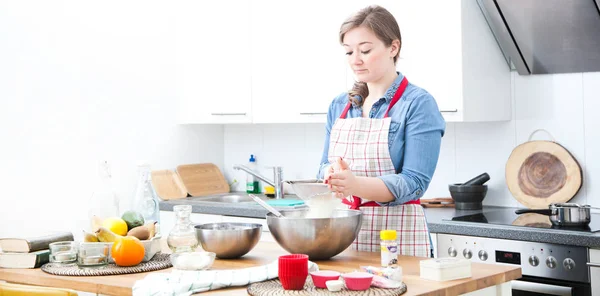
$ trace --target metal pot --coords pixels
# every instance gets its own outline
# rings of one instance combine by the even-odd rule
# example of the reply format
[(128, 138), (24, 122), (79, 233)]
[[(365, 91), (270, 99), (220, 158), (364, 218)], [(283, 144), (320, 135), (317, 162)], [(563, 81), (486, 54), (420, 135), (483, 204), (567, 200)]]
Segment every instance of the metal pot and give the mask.
[(554, 226), (577, 227), (587, 227), (591, 220), (590, 210), (592, 207), (588, 205), (581, 205), (574, 203), (554, 203), (549, 205), (549, 209), (520, 209), (515, 211), (516, 214), (535, 213), (549, 216), (551, 222)]

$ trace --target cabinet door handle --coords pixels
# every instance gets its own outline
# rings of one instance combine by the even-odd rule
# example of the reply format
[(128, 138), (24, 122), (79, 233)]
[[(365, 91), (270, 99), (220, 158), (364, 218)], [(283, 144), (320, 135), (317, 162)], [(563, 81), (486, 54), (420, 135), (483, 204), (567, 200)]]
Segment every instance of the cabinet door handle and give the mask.
[(211, 113), (211, 115), (216, 116), (244, 116), (247, 114), (245, 113)]
[(453, 109), (451, 110), (440, 110), (440, 112), (445, 113), (454, 113), (459, 111), (457, 109)]
[(327, 115), (327, 112), (300, 112), (300, 115)]

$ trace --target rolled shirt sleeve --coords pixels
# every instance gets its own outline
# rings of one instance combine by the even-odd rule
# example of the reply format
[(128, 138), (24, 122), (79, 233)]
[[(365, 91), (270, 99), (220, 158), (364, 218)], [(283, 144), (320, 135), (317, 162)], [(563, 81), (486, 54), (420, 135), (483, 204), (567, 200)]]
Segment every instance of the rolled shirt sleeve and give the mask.
[(379, 177), (394, 196), (396, 200), (386, 203), (379, 203), (383, 206), (393, 206), (398, 205), (421, 198), (428, 187), (435, 170), (440, 152), (441, 140), (445, 130), (445, 122), (441, 114), (433, 97), (429, 93), (424, 93), (412, 101), (406, 114), (404, 133), (397, 133), (397, 136), (404, 136), (404, 153), (400, 167), (400, 171), (396, 174), (385, 175)]

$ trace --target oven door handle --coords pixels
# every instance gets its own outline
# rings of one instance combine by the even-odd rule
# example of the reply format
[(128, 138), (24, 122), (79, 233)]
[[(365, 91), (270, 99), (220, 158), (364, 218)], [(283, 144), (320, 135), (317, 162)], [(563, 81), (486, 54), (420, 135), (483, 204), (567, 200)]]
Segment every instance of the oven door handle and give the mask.
[(512, 280), (511, 285), (513, 290), (532, 292), (538, 294), (550, 295), (565, 296), (571, 296), (573, 292), (573, 288), (569, 287), (551, 285), (547, 284), (528, 282), (517, 280)]
[(596, 263), (589, 263), (588, 261), (587, 265), (591, 267), (600, 267), (600, 264)]

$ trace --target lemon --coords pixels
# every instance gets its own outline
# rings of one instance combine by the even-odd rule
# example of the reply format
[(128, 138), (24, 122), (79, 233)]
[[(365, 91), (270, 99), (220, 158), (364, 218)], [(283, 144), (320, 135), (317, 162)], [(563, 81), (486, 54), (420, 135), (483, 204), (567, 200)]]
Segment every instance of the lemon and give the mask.
[(108, 229), (114, 233), (118, 235), (124, 236), (126, 235), (128, 231), (128, 227), (126, 222), (122, 219), (117, 217), (109, 217), (111, 218), (107, 218), (102, 222), (102, 226)]

